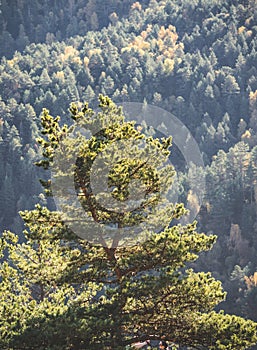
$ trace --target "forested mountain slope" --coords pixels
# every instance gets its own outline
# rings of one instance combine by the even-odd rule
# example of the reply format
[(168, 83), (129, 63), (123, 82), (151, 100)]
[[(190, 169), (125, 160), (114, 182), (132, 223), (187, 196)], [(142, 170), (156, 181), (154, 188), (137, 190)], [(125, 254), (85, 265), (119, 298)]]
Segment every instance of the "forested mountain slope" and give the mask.
[[(37, 182), (38, 173), (32, 163), (40, 157), (35, 139), (38, 134), (39, 116), (43, 107), (48, 108), (52, 114), (66, 115), (70, 101), (88, 101), (96, 105), (98, 93), (107, 94), (116, 102), (135, 101), (157, 105), (171, 112), (187, 126), (200, 146), (206, 164), (207, 194), (199, 216), (202, 230), (213, 231), (220, 236), (215, 250), (201, 259), (202, 266), (215, 272), (226, 284), (229, 295), (227, 307), (233, 311), (256, 317), (255, 297), (256, 293), (257, 245), (255, 240), (257, 213), (256, 207), (257, 131), (257, 70), (256, 36), (257, 5), (255, 1), (196, 0), (135, 2), (109, 1), (86, 1), (54, 2), (49, 5), (46, 0), (43, 6), (36, 2), (28, 6), (23, 2), (1, 1), (1, 52), (8, 57), (2, 57), (0, 68), (0, 162), (1, 226), (20, 230), (20, 224), (16, 215), (17, 211), (33, 206), (41, 189)], [(14, 7), (18, 10), (20, 29), (12, 25)], [(188, 186), (186, 177), (180, 173), (181, 194)], [(65, 29), (57, 32), (62, 20)], [(19, 38), (26, 41), (18, 44)]]
[(54, 40), (61, 40), (77, 34), (83, 35), (90, 30), (97, 30), (107, 25), (110, 21), (109, 15), (116, 10), (117, 14), (122, 16), (128, 12), (130, 6), (134, 0), (111, 0), (107, 1), (95, 0), (71, 0), (67, 1), (63, 0), (48, 1), (50, 0), (38, 1), (12, 0), (13, 1), (3, 0), (0, 3), (0, 56), (11, 57), (15, 50), (22, 51), (26, 45), (33, 42), (37, 43), (48, 42)]

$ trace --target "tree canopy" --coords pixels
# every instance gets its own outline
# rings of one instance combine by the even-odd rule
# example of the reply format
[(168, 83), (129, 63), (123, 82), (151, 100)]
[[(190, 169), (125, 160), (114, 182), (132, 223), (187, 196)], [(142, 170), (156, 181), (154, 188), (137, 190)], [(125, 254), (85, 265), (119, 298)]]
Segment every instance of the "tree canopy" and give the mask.
[[(182, 226), (177, 220), (186, 213), (183, 204), (170, 203), (161, 195), (162, 181), (169, 187), (174, 171), (169, 164), (158, 170), (158, 159), (167, 159), (170, 155), (171, 138), (156, 139), (146, 133), (133, 122), (127, 122), (121, 110), (108, 97), (100, 96), (100, 111), (95, 112), (86, 104), (80, 107), (72, 103), (70, 108), (73, 124), (69, 127), (61, 122), (59, 117), (52, 117), (46, 109), (41, 116), (43, 137), (38, 138), (44, 158), (37, 164), (47, 169), (55, 164), (61, 148), (65, 159), (54, 170), (52, 185), (44, 182), (48, 195), (59, 196), (59, 190), (63, 193), (64, 212), (52, 211), (38, 204), (34, 210), (20, 212), (27, 227), (25, 232), (26, 242), (20, 243), (16, 234), (6, 231), (1, 239), (1, 252), (7, 259), (1, 264), (0, 303), (0, 341), (2, 349), (122, 349), (138, 341), (162, 338), (197, 349), (246, 349), (257, 342), (257, 325), (252, 321), (236, 316), (214, 311), (215, 307), (226, 298), (220, 282), (214, 279), (210, 273), (196, 272), (188, 265), (195, 261), (200, 253), (211, 249), (217, 237), (197, 232), (196, 221)], [(106, 184), (112, 191), (107, 195), (120, 203), (119, 209), (106, 207), (105, 202), (99, 202), (106, 193), (106, 188), (95, 193), (89, 180), (100, 178), (102, 167), (92, 167), (100, 155), (104, 160), (101, 164), (111, 160), (111, 166)], [(70, 171), (73, 172), (73, 184), (81, 207), (88, 216), (78, 218), (77, 207), (73, 207), (67, 180)], [(134, 207), (138, 192), (131, 197), (130, 181), (136, 181), (136, 187), (143, 184), (145, 199)], [(66, 166), (75, 147), (76, 161), (71, 169)], [(120, 151), (119, 144), (128, 145), (128, 141), (133, 143), (133, 150)], [(132, 206), (126, 211), (123, 205), (128, 199)], [(79, 221), (79, 226), (70, 226), (70, 220)], [(53, 182), (57, 180), (62, 179), (62, 189)], [(81, 132), (82, 126), (90, 131), (90, 135)], [(151, 157), (151, 164), (143, 156)], [(69, 216), (70, 211), (75, 211), (75, 216)], [(69, 137), (75, 131), (76, 138)], [(150, 225), (144, 225), (148, 218)], [(134, 228), (140, 228), (139, 233)]]

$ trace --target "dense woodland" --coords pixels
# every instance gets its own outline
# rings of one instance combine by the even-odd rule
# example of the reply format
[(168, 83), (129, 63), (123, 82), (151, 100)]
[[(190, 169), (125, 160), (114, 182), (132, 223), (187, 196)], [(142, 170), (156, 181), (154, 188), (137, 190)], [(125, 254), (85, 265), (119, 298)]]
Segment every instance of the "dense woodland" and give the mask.
[[(207, 183), (206, 195), (198, 217), (200, 230), (218, 234), (218, 240), (213, 250), (201, 256), (194, 266), (198, 270), (212, 271), (215, 277), (221, 279), (228, 294), (226, 302), (221, 305), (227, 311), (257, 320), (257, 243), (255, 238), (257, 231), (257, 57), (257, 1), (193, 0), (174, 0), (158, 1), (84, 0), (29, 2), (22, 0), (1, 0), (0, 7), (0, 126), (0, 229), (10, 228), (17, 233), (22, 232), (22, 223), (17, 214), (19, 210), (30, 209), (38, 202), (44, 205), (46, 201), (38, 177), (42, 175), (33, 163), (41, 158), (36, 139), (39, 133), (40, 115), (44, 106), (54, 115), (60, 115), (65, 121), (70, 101), (87, 101), (96, 106), (99, 93), (107, 94), (116, 102), (129, 101), (142, 102), (159, 106), (174, 114), (187, 126), (197, 141), (202, 152), (206, 166), (204, 170)], [(188, 188), (187, 176), (179, 170), (180, 194), (183, 199)]]

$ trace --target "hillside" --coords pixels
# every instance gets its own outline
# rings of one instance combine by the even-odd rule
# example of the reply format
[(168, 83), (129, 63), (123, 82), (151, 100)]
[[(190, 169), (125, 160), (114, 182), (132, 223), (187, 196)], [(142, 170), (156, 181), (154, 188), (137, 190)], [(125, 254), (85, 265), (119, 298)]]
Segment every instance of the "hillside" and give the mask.
[[(46, 201), (37, 180), (40, 171), (32, 164), (41, 157), (36, 142), (38, 134), (40, 113), (45, 106), (52, 115), (66, 116), (71, 101), (88, 101), (95, 107), (99, 93), (107, 94), (116, 102), (128, 101), (142, 102), (159, 106), (172, 113), (186, 125), (195, 138), (201, 150), (206, 166), (204, 170), (207, 182), (207, 192), (198, 218), (201, 230), (218, 233), (219, 238), (214, 250), (201, 258), (196, 268), (210, 270), (224, 281), (228, 293), (227, 310), (257, 319), (256, 296), (257, 245), (255, 240), (257, 213), (256, 209), (257, 133), (257, 70), (256, 35), (257, 5), (255, 1), (196, 0), (138, 1), (81, 1), (56, 2), (45, 1), (43, 5), (36, 1), (27, 6), (25, 1), (13, 1), (8, 3), (2, 0), (0, 22), (0, 50), (2, 57), (0, 67), (0, 227), (21, 231), (22, 226), (17, 216), (18, 210), (30, 208), (39, 200)], [(181, 198), (186, 197), (188, 183), (186, 175), (179, 172)], [(13, 18), (18, 18), (14, 26)]]

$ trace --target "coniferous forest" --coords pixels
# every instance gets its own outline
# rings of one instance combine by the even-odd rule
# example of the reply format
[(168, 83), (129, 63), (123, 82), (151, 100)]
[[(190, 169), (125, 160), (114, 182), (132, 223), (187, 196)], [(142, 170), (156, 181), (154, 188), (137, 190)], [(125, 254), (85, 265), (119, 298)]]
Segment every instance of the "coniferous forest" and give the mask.
[[(206, 181), (206, 190), (197, 218), (199, 231), (204, 232), (210, 237), (217, 235), (216, 242), (211, 250), (202, 247), (200, 256), (196, 261), (188, 259), (191, 268), (198, 272), (208, 272), (221, 281), (227, 297), (215, 308), (257, 322), (257, 2), (253, 0), (90, 0), (49, 1), (0, 0), (0, 231), (14, 243), (15, 238), (10, 238), (4, 230), (9, 230), (18, 235), (21, 242), (26, 242), (28, 237), (23, 231), (28, 218), (24, 213), (20, 218), (19, 211), (32, 210), (36, 206), (47, 206), (50, 211), (55, 209), (53, 201), (45, 195), (41, 179), (48, 180), (49, 172), (35, 165), (42, 157), (42, 149), (37, 141), (42, 130), (41, 119), (44, 107), (52, 116), (60, 116), (63, 124), (71, 125), (69, 108), (72, 102), (88, 102), (93, 109), (99, 106), (99, 95), (109, 96), (114, 103), (137, 102), (160, 107), (173, 114), (188, 128), (199, 146), (204, 162), (204, 169), (195, 167), (195, 177), (199, 173), (204, 174)], [(180, 201), (186, 204), (189, 185), (188, 177), (183, 168), (180, 155), (174, 150)], [(185, 342), (181, 345), (199, 346)], [(1, 259), (5, 260), (6, 252)]]

